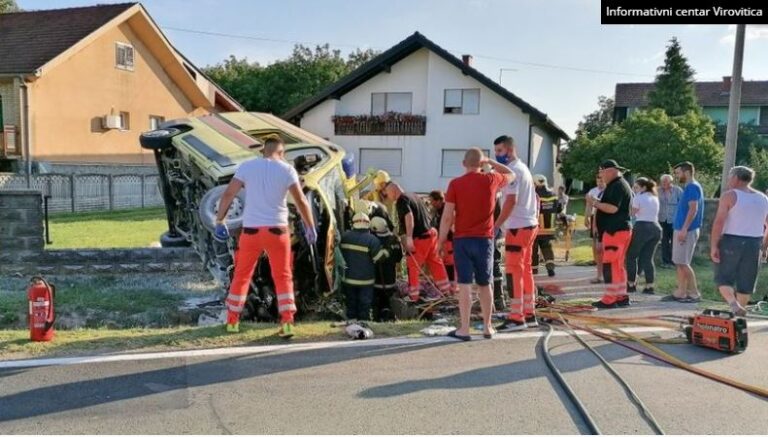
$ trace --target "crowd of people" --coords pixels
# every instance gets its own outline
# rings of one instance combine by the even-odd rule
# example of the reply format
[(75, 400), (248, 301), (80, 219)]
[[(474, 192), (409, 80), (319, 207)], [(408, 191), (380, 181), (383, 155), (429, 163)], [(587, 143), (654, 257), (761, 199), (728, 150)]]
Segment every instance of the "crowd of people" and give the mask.
[[(406, 303), (424, 302), (420, 278), (425, 276), (443, 296), (458, 294), (460, 324), (450, 336), (468, 341), (473, 287), (480, 300), (484, 336), (491, 339), (497, 331), (517, 331), (537, 326), (535, 310), (537, 288), (534, 279), (542, 256), (548, 276), (555, 276), (553, 243), (555, 224), (565, 216), (569, 199), (562, 187), (555, 194), (544, 175), (533, 175), (518, 156), (514, 140), (505, 134), (494, 140), (495, 159), (488, 158), (479, 147), (468, 150), (463, 159), (464, 174), (450, 181), (446, 192), (432, 191), (428, 198), (429, 208), (419, 195), (407, 192), (401, 185), (387, 178), (377, 181), (373, 196), (381, 202), (357, 200), (349, 231), (343, 234), (339, 245), (344, 264), (341, 286), (346, 304), (346, 317), (351, 320), (393, 320), (388, 301), (397, 293), (398, 267), (404, 258), (409, 282)], [(660, 244), (662, 265), (677, 269), (677, 289), (664, 300), (695, 302), (702, 299), (691, 264), (703, 221), (704, 197), (701, 185), (696, 181), (694, 165), (688, 161), (675, 165), (673, 175), (661, 175), (659, 188), (651, 178), (639, 177), (631, 187), (624, 175), (627, 170), (611, 159), (599, 163), (595, 187), (586, 194), (585, 224), (590, 233), (597, 271), (593, 283), (604, 283), (604, 295), (593, 304), (598, 310), (630, 306), (629, 293), (638, 292), (638, 276), (645, 277), (642, 293), (655, 294), (655, 253)], [(317, 239), (313, 217), (301, 191), (296, 171), (284, 161), (284, 144), (278, 138), (265, 142), (264, 158), (242, 164), (221, 199), (215, 236), (223, 240), (229, 236), (224, 217), (234, 195), (243, 187), (247, 188), (242, 231), (235, 257), (234, 275), (227, 300), (227, 332), (237, 332), (251, 277), (259, 256), (266, 250), (274, 280), (281, 323), (279, 335), (293, 336), (294, 299), (286, 197), (291, 192), (302, 220), (304, 237), (312, 245)], [(729, 188), (721, 197), (711, 236), (711, 258), (715, 264), (717, 288), (736, 314), (742, 315), (755, 286), (761, 253), (768, 243), (768, 197), (750, 187), (755, 173), (747, 167), (735, 167), (730, 171)], [(493, 308), (507, 310), (505, 321), (498, 326), (491, 326)], [(398, 222), (396, 227), (383, 204), (394, 207)], [(502, 281), (502, 260), (507, 281)]]

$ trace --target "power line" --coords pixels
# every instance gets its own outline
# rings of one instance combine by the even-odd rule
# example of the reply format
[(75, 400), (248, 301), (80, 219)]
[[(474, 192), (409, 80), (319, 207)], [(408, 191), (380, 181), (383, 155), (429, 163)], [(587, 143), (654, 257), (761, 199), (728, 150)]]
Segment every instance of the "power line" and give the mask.
[[(327, 43), (271, 38), (257, 36), (206, 31), (166, 26), (161, 26), (163, 29), (168, 30), (187, 33), (211, 36), (250, 40), (266, 42), (295, 44), (312, 45), (320, 45), (329, 44), (330, 46), (360, 48), (360, 45), (348, 44)], [(587, 73), (608, 74), (613, 75), (643, 77), (656, 77), (653, 75), (621, 72), (560, 65), (548, 64), (484, 55), (473, 55), (473, 57), (512, 63), (533, 67), (572, 71)], [(453, 50), (448, 50), (454, 54), (465, 53)], [(369, 47), (378, 50), (384, 50), (380, 47)]]

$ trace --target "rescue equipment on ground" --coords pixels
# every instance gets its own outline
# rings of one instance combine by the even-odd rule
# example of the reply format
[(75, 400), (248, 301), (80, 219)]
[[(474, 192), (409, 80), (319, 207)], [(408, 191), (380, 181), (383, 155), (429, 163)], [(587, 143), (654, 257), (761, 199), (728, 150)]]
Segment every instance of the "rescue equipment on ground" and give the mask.
[(695, 315), (689, 319), (689, 324), (684, 328), (688, 341), (692, 344), (730, 353), (740, 353), (745, 351), (748, 343), (747, 322), (745, 318), (737, 317), (731, 312), (713, 309), (705, 309), (702, 314)]
[(49, 341), (53, 339), (55, 331), (54, 327), (55, 317), (54, 303), (55, 291), (55, 287), (40, 276), (36, 276), (31, 279), (28, 291), (28, 300), (29, 304), (28, 319), (30, 334), (30, 340), (42, 342)]

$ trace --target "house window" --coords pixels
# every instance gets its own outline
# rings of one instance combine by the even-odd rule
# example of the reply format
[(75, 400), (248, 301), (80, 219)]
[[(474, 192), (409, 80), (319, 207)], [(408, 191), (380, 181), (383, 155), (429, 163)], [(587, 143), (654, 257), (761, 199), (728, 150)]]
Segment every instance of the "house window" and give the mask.
[(444, 93), (444, 114), (479, 114), (479, 107), (480, 89), (446, 89)]
[(760, 114), (759, 125), (762, 126), (768, 126), (768, 106), (762, 106), (760, 109)]
[[(442, 160), (441, 177), (452, 178), (463, 175), (465, 172), (463, 165), (464, 156), (468, 149), (442, 149)], [(490, 150), (482, 150), (487, 157), (490, 155)]]
[(165, 118), (161, 116), (156, 116), (152, 115), (150, 116), (149, 117), (149, 124), (150, 130), (154, 130), (159, 129), (160, 125), (165, 121)]
[(118, 42), (116, 45), (116, 67), (122, 69), (132, 71), (134, 70), (134, 49), (132, 45)]
[(127, 112), (121, 112), (119, 113), (120, 119), (120, 130), (122, 131), (126, 131), (130, 130), (130, 114)]
[(368, 149), (360, 149), (360, 165), (359, 174), (365, 174), (369, 169), (384, 170), (391, 176), (402, 176), (402, 149), (376, 149), (370, 148)]
[(412, 113), (412, 93), (400, 92), (396, 92), (394, 93), (371, 93), (371, 115), (381, 115), (388, 112), (405, 113)]

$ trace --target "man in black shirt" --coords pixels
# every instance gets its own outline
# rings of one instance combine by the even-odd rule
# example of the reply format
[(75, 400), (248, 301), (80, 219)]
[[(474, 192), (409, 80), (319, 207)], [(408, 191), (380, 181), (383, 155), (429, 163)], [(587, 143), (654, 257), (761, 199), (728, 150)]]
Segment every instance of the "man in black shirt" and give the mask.
[(431, 225), (430, 218), (425, 205), (417, 195), (404, 193), (403, 189), (396, 183), (389, 181), (385, 187), (387, 198), (395, 202), (400, 224), (400, 231), (403, 235), (403, 241), (407, 259), (409, 287), (409, 297), (412, 302), (418, 302), (420, 289), (419, 282), (419, 274), (422, 266), (427, 265), (440, 292), (444, 294), (450, 293), (450, 285), (444, 264), (438, 253), (438, 233)]
[(601, 300), (592, 304), (599, 309), (604, 309), (629, 306), (629, 299), (627, 293), (627, 276), (625, 264), (626, 253), (631, 239), (630, 207), (632, 199), (632, 191), (622, 174), (626, 169), (618, 165), (615, 160), (606, 160), (600, 164), (599, 173), (606, 186), (600, 199), (591, 199), (596, 210), (596, 223), (598, 234), (602, 237), (603, 249), (602, 257), (604, 278), (606, 285), (606, 291)]

